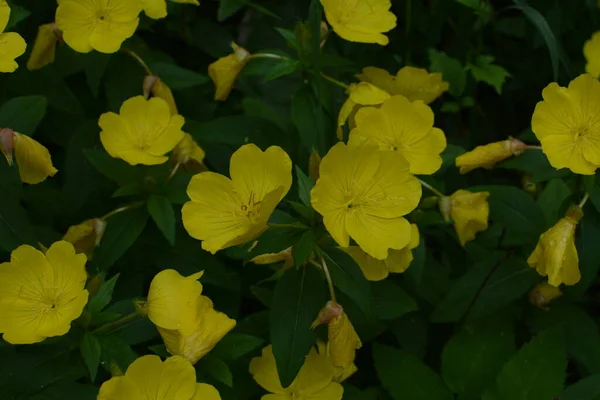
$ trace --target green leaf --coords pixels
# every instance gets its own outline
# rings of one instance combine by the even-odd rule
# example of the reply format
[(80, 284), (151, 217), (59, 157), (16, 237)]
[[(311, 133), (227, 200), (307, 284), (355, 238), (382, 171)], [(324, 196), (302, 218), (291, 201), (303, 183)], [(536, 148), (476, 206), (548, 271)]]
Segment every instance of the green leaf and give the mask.
[(270, 316), (270, 335), (278, 372), (282, 386), (286, 387), (291, 384), (303, 364), (306, 356), (316, 340), (315, 331), (310, 327), (327, 300), (325, 281), (323, 275), (315, 268), (308, 266), (300, 269), (291, 268), (286, 271), (276, 284)]
[(305, 229), (282, 227), (268, 228), (257, 240), (257, 244), (245, 255), (247, 260), (249, 260), (258, 255), (269, 253), (277, 253), (286, 249), (296, 244), (300, 239), (306, 230)]
[(497, 65), (493, 64), (494, 58), (493, 56), (485, 55), (479, 55), (475, 61), (475, 64), (467, 64), (467, 69), (469, 69), (475, 80), (479, 82), (484, 82), (495, 88), (498, 94), (501, 94), (503, 84), (506, 78), (511, 76), (505, 69)]
[(296, 172), (298, 185), (299, 197), (303, 204), (309, 207), (311, 206), (310, 197), (310, 193), (315, 183), (313, 179), (305, 174), (300, 167), (296, 166)]
[[(321, 57), (320, 45), (321, 41), (321, 24), (323, 20), (323, 8), (321, 2), (318, 0), (311, 0), (309, 11), (308, 25), (310, 33), (310, 47), (312, 55), (312, 62), (314, 70), (319, 73), (321, 69), (320, 57)], [(318, 79), (321, 79), (320, 74)]]
[[(37, 240), (28, 216), (18, 200), (16, 191), (12, 188), (10, 182), (6, 179), (7, 175), (3, 174), (0, 180), (0, 248), (8, 252), (12, 251), (21, 245), (26, 244), (36, 246)], [(0, 165), (3, 164), (7, 166), (4, 157), (0, 154)]]
[(430, 49), (429, 52), (430, 68), (431, 72), (441, 72), (444, 80), (448, 82), (450, 86), (449, 91), (454, 97), (459, 97), (463, 94), (466, 84), (466, 70), (458, 60), (450, 57), (443, 52), (439, 52), (434, 49)]
[(515, 341), (512, 323), (505, 319), (494, 316), (486, 319), (466, 324), (449, 340), (443, 350), (441, 370), (444, 381), (461, 400), (475, 400), (480, 399), (483, 391), (492, 384), (505, 363), (515, 351)]
[(599, 212), (600, 210), (600, 175), (596, 175), (586, 176), (583, 177), (583, 182), (587, 192), (588, 192), (590, 201)]
[(113, 373), (113, 370), (116, 368), (123, 373), (125, 372), (130, 364), (138, 358), (138, 356), (127, 343), (116, 335), (112, 335), (108, 336), (96, 336), (101, 346), (101, 366), (109, 372)]
[(513, 157), (499, 165), (500, 168), (511, 169), (531, 173), (531, 183), (536, 183), (545, 181), (556, 178), (561, 178), (566, 176), (569, 174), (569, 170), (565, 168), (558, 170), (551, 166), (547, 158), (542, 151), (525, 151), (521, 156)]
[(105, 270), (112, 266), (118, 259), (122, 257), (125, 253), (135, 242), (144, 229), (148, 218), (148, 214), (146, 208), (135, 208), (118, 213), (108, 218), (106, 230), (98, 247), (95, 251), (92, 264), (98, 272)]
[(570, 386), (564, 391), (560, 397), (560, 400), (597, 400), (600, 395), (600, 374), (596, 374), (585, 378), (577, 382)]
[(537, 199), (537, 203), (544, 215), (546, 221), (546, 225), (549, 227), (555, 224), (562, 216), (560, 213), (563, 203), (571, 196), (571, 191), (564, 181), (559, 179), (554, 179), (550, 181)]
[(275, 63), (270, 68), (265, 71), (265, 75), (264, 80), (266, 82), (291, 74), (297, 71), (301, 70), (302, 66), (301, 62), (297, 60), (292, 60), (286, 59), (284, 60), (279, 60)]
[(420, 360), (406, 351), (375, 343), (373, 346), (373, 357), (375, 366), (379, 379), (386, 390), (394, 400), (451, 400), (454, 398), (451, 392), (444, 384), (438, 375)]
[(522, 347), (504, 366), (497, 378), (495, 391), (491, 392), (494, 400), (530, 400), (553, 399), (561, 393), (566, 374), (567, 361), (565, 355), (563, 339), (561, 332), (556, 330), (548, 330), (541, 333), (530, 342)]
[(44, 117), (47, 109), (48, 101), (46, 97), (37, 95), (32, 96), (16, 97), (4, 103), (0, 109), (0, 127), (13, 129), (15, 131), (32, 137), (37, 127)]
[(172, 206), (168, 199), (163, 196), (153, 195), (149, 197), (147, 204), (147, 208), (150, 215), (169, 243), (174, 247), (175, 241), (175, 233), (176, 223), (175, 214)]
[(48, 387), (41, 392), (29, 397), (29, 400), (96, 400), (98, 396), (98, 387), (74, 382), (61, 382)]
[(211, 352), (214, 355), (223, 360), (236, 360), (258, 348), (264, 344), (264, 340), (260, 338), (246, 334), (234, 333), (230, 333), (220, 340)]
[(418, 310), (418, 306), (414, 299), (410, 296), (400, 287), (388, 279), (378, 282), (371, 282), (371, 287), (373, 295), (374, 312), (374, 316), (379, 319), (389, 320), (398, 318), (410, 312)]
[(489, 259), (479, 263), (470, 268), (465, 275), (458, 279), (452, 288), (437, 305), (431, 316), (431, 322), (453, 322), (463, 318), (465, 313), (469, 311), (468, 318), (473, 319), (487, 315), (509, 304), (516, 299), (528, 292), (539, 278), (535, 270), (529, 267), (524, 259), (514, 256), (505, 259), (503, 255), (497, 254)]
[(292, 255), (294, 260), (294, 264), (296, 267), (300, 267), (306, 263), (313, 252), (316, 246), (316, 239), (315, 233), (311, 230), (306, 230), (303, 234), (298, 241), (292, 248)]
[(122, 160), (114, 158), (107, 154), (105, 151), (87, 149), (83, 151), (87, 158), (96, 169), (106, 177), (121, 186), (126, 186), (132, 183), (138, 183), (141, 179), (141, 168), (133, 167)]
[(334, 247), (323, 248), (326, 262), (334, 284), (338, 288), (344, 293), (354, 300), (366, 315), (370, 315), (372, 307), (372, 301), (371, 288), (360, 268), (353, 258), (342, 250)]
[(24, 20), (30, 16), (31, 12), (23, 7), (12, 2), (10, 5), (10, 17), (8, 22), (4, 30), (6, 32), (10, 30), (15, 27), (18, 23)]
[(96, 295), (92, 297), (88, 304), (88, 311), (93, 314), (101, 311), (110, 303), (116, 282), (118, 279), (120, 274), (117, 273), (110, 279), (102, 284), (99, 289)]
[(291, 105), (292, 109), (292, 120), (299, 133), (301, 142), (308, 151), (315, 149), (321, 154), (325, 154), (326, 150), (327, 126), (326, 117), (321, 107), (308, 87), (303, 87), (293, 96)]
[(173, 90), (189, 88), (208, 83), (211, 80), (206, 76), (190, 70), (180, 67), (175, 64), (161, 62), (151, 63), (151, 68), (153, 73), (160, 77), (160, 78), (169, 88)]
[(221, 22), (227, 19), (241, 9), (244, 5), (244, 0), (220, 0), (220, 2), (217, 14), (217, 21)]
[(95, 336), (90, 333), (85, 333), (82, 340), (81, 347), (81, 353), (85, 363), (88, 368), (92, 382), (95, 380), (100, 362), (101, 352), (101, 346), (99, 342)]
[(233, 376), (230, 370), (228, 365), (222, 360), (218, 358), (211, 353), (206, 355), (199, 360), (197, 364), (197, 368), (201, 371), (210, 376), (218, 381), (223, 383), (229, 387), (233, 387)]
[(85, 72), (88, 85), (94, 97), (98, 97), (101, 82), (111, 57), (109, 54), (105, 54), (98, 52), (91, 52), (85, 55)]
[(290, 30), (282, 28), (275, 28), (276, 31), (285, 39), (287, 43), (290, 47), (298, 52), (302, 51), (301, 50), (296, 35), (296, 33)]

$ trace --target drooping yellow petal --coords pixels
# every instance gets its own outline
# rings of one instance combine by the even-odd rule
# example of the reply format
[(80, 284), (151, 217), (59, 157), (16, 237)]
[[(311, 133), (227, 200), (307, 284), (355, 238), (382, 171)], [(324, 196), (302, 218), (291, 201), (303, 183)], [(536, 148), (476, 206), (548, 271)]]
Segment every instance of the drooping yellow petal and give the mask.
[(166, 101), (169, 106), (172, 115), (177, 115), (178, 111), (174, 97), (174, 96), (169, 86), (164, 83), (158, 76), (149, 75), (144, 78), (143, 88), (144, 90), (144, 97), (148, 98), (151, 93), (153, 97), (159, 97)]
[(12, 32), (0, 34), (0, 72), (8, 73), (13, 72), (19, 67), (15, 59), (23, 54), (26, 49), (26, 42), (18, 33)]
[(346, 368), (350, 367), (354, 361), (356, 350), (362, 347), (360, 339), (356, 333), (352, 324), (345, 313), (343, 311), (342, 314), (332, 320), (328, 325), (328, 340), (329, 352), (331, 359), (333, 365), (337, 367)]
[(58, 170), (53, 165), (49, 151), (41, 144), (28, 136), (14, 132), (14, 147), (17, 164), (19, 168), (20, 177), (23, 182), (30, 184), (36, 184), (42, 182), (48, 177), (54, 176)]
[(489, 192), (482, 192), (474, 193), (464, 190), (459, 190), (450, 196), (440, 199), (440, 210), (442, 215), (451, 217), (454, 222), (454, 226), (460, 242), (462, 246), (474, 239), (476, 234), (488, 228), (489, 208), (489, 204), (487, 200), (489, 196)]
[(27, 65), (28, 71), (40, 69), (54, 62), (57, 42), (57, 37), (55, 32), (57, 28), (55, 23), (50, 23), (39, 26), (37, 35)]
[(600, 32), (595, 32), (589, 40), (584, 43), (583, 52), (587, 62), (585, 68), (586, 72), (597, 78), (600, 76)]
[(209, 65), (208, 69), (208, 73), (216, 88), (214, 99), (218, 101), (225, 101), (228, 97), (233, 87), (235, 81), (245, 65), (246, 65), (250, 58), (250, 53), (243, 48), (232, 42), (233, 53), (221, 58)]
[(455, 161), (456, 166), (460, 168), (460, 173), (464, 174), (478, 168), (491, 168), (496, 164), (512, 156), (521, 154), (525, 149), (526, 144), (515, 138), (510, 138), (504, 141), (491, 143), (486, 145), (480, 146), (471, 151), (458, 156)]
[(93, 219), (87, 220), (80, 224), (76, 225), (70, 227), (63, 237), (62, 240), (69, 242), (74, 246), (76, 253), (82, 253), (86, 255), (88, 259), (91, 259), (94, 249), (98, 246), (106, 228), (106, 222), (98, 217)]

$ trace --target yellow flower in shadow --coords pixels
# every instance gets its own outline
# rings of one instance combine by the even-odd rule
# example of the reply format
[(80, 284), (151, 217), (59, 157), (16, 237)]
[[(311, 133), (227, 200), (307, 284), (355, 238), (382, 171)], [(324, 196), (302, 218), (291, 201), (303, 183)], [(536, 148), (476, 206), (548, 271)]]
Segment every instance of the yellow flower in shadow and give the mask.
[(455, 229), (460, 243), (463, 247), (468, 242), (474, 239), (477, 233), (486, 230), (488, 226), (489, 211), (488, 192), (482, 192), (474, 193), (464, 190), (457, 190), (454, 194), (440, 198), (439, 203), (440, 211), (446, 221), (453, 220)]

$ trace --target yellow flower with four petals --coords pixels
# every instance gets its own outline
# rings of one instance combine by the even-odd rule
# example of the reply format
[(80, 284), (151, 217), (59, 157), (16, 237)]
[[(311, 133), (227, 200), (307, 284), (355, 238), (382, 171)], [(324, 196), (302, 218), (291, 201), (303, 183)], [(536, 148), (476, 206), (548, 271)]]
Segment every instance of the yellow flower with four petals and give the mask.
[(15, 60), (25, 52), (27, 46), (24, 40), (18, 33), (12, 32), (4, 32), (8, 23), (10, 18), (11, 10), (6, 0), (0, 0), (0, 72), (8, 73), (13, 72), (19, 67)]

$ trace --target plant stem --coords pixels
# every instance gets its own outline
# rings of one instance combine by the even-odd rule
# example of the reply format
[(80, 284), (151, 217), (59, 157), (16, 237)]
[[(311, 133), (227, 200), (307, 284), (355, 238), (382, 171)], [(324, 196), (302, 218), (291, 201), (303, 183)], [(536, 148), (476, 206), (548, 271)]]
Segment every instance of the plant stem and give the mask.
[(542, 150), (542, 146), (532, 145), (527, 145), (526, 144), (525, 149), (538, 150)]
[(334, 306), (337, 304), (334, 287), (333, 284), (331, 276), (323, 256), (322, 258), (321, 256), (321, 267), (323, 270), (326, 276), (330, 293), (331, 300)]
[(250, 59), (257, 58), (268, 58), (282, 60), (290, 60), (290, 58), (283, 56), (275, 54), (269, 53), (256, 53), (258, 54), (253, 54), (249, 57)]
[(154, 75), (148, 66), (143, 59), (134, 52), (132, 50), (125, 48), (121, 49), (126, 53), (133, 57), (140, 65), (145, 70), (148, 75)]
[(167, 179), (167, 182), (169, 182), (173, 177), (176, 173), (180, 167), (182, 163), (180, 162), (182, 161), (177, 161), (176, 165), (174, 166), (169, 175)]
[(440, 197), (444, 197), (446, 196), (433, 187), (422, 180), (418, 178), (415, 178), (420, 182), (422, 186), (428, 189), (435, 194)]
[(586, 192), (582, 200), (581, 201), (578, 206), (579, 208), (583, 208), (583, 207), (586, 203), (589, 198), (589, 193)]
[(99, 327), (92, 332), (92, 334), (102, 334), (109, 333), (124, 325), (128, 324), (128, 323), (133, 321), (139, 317), (139, 314), (136, 312), (131, 313), (131, 314), (124, 316), (117, 320), (106, 324)]
[(349, 85), (346, 84), (327, 75), (323, 73), (320, 73), (321, 77), (338, 86), (345, 89), (345, 90), (349, 89)]
[(99, 219), (104, 220), (105, 220), (110, 217), (121, 212), (134, 208), (138, 207), (144, 204), (143, 200), (138, 202), (135, 202), (131, 204), (118, 208), (108, 213)]

